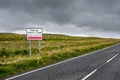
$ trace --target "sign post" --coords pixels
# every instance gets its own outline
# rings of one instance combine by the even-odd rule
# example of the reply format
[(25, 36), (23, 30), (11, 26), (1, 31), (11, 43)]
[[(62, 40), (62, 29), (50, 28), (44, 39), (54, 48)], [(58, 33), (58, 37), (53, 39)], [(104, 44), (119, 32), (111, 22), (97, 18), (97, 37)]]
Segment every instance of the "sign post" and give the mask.
[(32, 43), (33, 42), (29, 41), (30, 45), (30, 57), (32, 54)]
[(38, 41), (38, 44), (39, 54), (41, 50), (41, 43), (42, 42)]
[(26, 31), (27, 36), (27, 40), (29, 40), (30, 46), (30, 57), (32, 54), (32, 41), (31, 43), (32, 40), (37, 41), (38, 41), (38, 45), (39, 51), (40, 53), (41, 47), (40, 49), (41, 44), (40, 46), (40, 40), (42, 40), (42, 36), (43, 30), (42, 28), (27, 28)]

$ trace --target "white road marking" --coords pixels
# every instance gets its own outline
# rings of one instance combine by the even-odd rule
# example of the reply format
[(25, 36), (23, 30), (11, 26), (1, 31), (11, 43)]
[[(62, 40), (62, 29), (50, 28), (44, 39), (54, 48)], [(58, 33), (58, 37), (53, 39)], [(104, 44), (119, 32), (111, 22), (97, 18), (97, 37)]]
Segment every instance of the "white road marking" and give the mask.
[[(80, 80), (85, 80), (97, 71), (97, 69), (96, 69), (90, 73), (82, 79)], [(106, 64), (107, 63), (114, 59), (115, 57), (119, 55), (120, 54), (117, 54), (113, 56), (113, 57), (106, 61)], [(99, 68), (102, 67), (101, 65)], [(105, 63), (103, 64), (104, 66), (105, 64)]]
[(85, 80), (97, 71), (97, 69), (96, 69), (90, 73), (82, 79), (80, 80)]
[[(85, 80), (97, 71), (98, 68), (96, 69), (90, 73), (82, 79), (80, 80)], [(113, 57), (106, 61), (107, 64), (109, 62), (119, 55), (120, 54), (117, 54), (113, 56)], [(101, 65), (99, 68), (102, 67)], [(103, 64), (104, 66), (105, 64), (106, 63)]]
[(105, 62), (107, 62), (107, 63), (114, 59), (117, 55), (118, 57), (118, 54), (117, 54), (111, 58)]
[(78, 59), (78, 58), (86, 56), (100, 51), (113, 47), (118, 45), (120, 44), (115, 44), (115, 45), (108, 47), (95, 51), (89, 53), (83, 54), (85, 55), (80, 55), (80, 56), (69, 59), (64, 61), (60, 62), (50, 65), (49, 65), (45, 67), (34, 70), (28, 72), (18, 75), (5, 79), (5, 80), (9, 80), (19, 77), (32, 73), (37, 71), (45, 69), (51, 67), (64, 63), (72, 60)]

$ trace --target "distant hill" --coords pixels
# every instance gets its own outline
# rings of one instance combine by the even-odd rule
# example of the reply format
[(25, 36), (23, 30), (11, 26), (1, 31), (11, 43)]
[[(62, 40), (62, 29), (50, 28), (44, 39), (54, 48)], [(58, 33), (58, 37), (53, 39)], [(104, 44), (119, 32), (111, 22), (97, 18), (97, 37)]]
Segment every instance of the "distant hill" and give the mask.
[[(95, 39), (99, 37), (78, 37), (66, 35), (60, 34), (43, 34), (43, 40), (66, 40), (64, 39), (69, 40), (73, 39), (71, 40), (76, 39), (74, 40), (79, 39), (83, 39), (90, 38)], [(22, 40), (23, 41), (24, 40), (25, 42), (26, 38), (26, 34), (22, 34), (8, 33), (0, 33), (0, 41), (16, 41), (20, 40), (18, 41)]]

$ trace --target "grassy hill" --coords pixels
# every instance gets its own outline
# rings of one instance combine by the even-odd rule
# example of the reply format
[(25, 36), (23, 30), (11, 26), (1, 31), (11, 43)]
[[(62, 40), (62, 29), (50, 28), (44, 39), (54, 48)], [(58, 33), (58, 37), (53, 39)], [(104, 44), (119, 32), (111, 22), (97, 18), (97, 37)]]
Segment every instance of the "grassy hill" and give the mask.
[(17, 34), (7, 33), (1, 33), (0, 36), (0, 78), (7, 77), (11, 75), (16, 74), (27, 71), (32, 70), (32, 69), (41, 67), (64, 60), (70, 58), (85, 54), (102, 48), (107, 47), (114, 44), (119, 43), (120, 41), (119, 39), (102, 38), (92, 37), (78, 37), (62, 35), (52, 34), (45, 34), (43, 35), (43, 39), (41, 42), (41, 52), (39, 53), (38, 45), (38, 41), (32, 41), (32, 55), (30, 58), (29, 53), (29, 41), (26, 40), (26, 35)]

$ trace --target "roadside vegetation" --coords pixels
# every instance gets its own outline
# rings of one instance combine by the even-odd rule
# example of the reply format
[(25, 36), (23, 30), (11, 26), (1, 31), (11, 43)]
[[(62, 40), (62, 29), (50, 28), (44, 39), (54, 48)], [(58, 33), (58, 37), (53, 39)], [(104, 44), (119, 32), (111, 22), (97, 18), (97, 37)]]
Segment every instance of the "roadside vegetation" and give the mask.
[(32, 56), (29, 56), (29, 41), (26, 40), (26, 36), (25, 35), (15, 34), (9, 34), (1, 33), (0, 36), (0, 78), (6, 77), (17, 74), (37, 68), (41, 67), (54, 63), (74, 57), (88, 53), (93, 51), (107, 47), (120, 42), (120, 40), (118, 39), (105, 38), (89, 37), (77, 37), (61, 35), (51, 34), (45, 34), (43, 35), (43, 39), (41, 42), (41, 52), (39, 53), (38, 45), (38, 41), (32, 41)]

